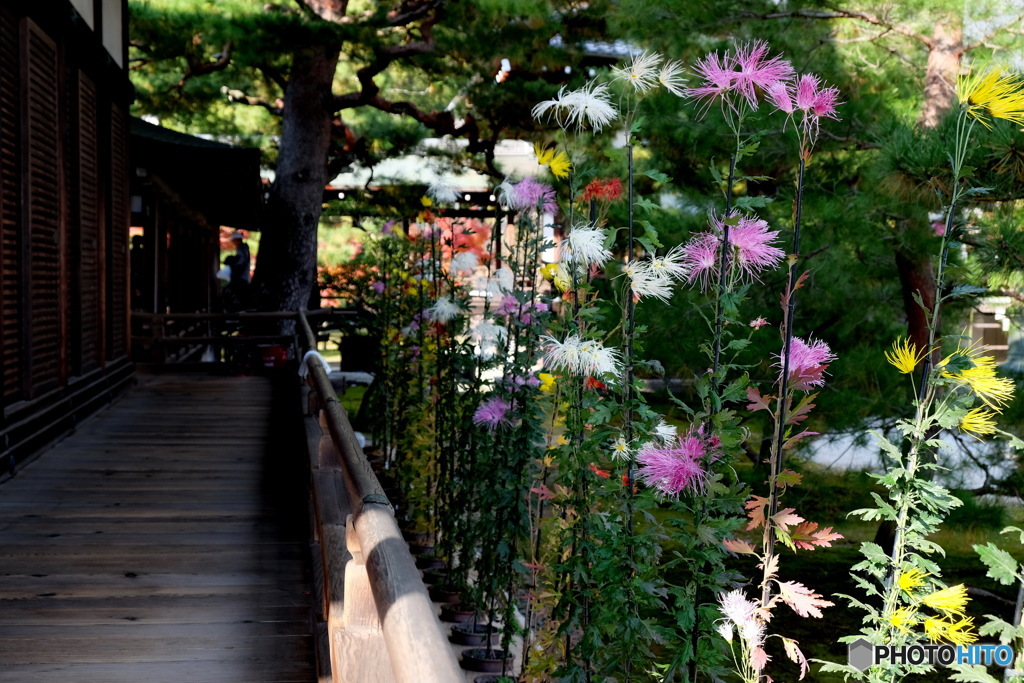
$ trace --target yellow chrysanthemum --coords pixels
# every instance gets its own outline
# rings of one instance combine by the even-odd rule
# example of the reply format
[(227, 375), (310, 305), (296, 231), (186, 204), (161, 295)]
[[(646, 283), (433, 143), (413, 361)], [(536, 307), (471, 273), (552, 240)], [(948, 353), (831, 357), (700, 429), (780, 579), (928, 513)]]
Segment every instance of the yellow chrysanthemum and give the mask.
[(912, 589), (925, 585), (925, 579), (929, 574), (920, 569), (916, 567), (901, 573), (897, 581), (899, 587), (903, 590), (909, 593)]
[(571, 276), (568, 270), (562, 262), (544, 265), (540, 270), (542, 276), (547, 280), (551, 281), (561, 292), (565, 292), (570, 286), (570, 280)]
[(550, 393), (554, 391), (556, 382), (556, 376), (548, 373), (539, 373), (537, 378), (541, 381), (540, 390), (543, 393)]
[(568, 177), (571, 167), (571, 163), (565, 152), (552, 148), (544, 149), (539, 143), (535, 143), (534, 147), (534, 151), (538, 164), (542, 166), (549, 166), (554, 176), (563, 179)]
[(985, 356), (980, 342), (975, 342), (966, 347), (959, 346), (957, 350), (945, 358), (940, 364), (940, 368), (948, 364), (956, 355), (970, 360), (972, 367), (956, 371), (943, 371), (942, 377), (954, 379), (965, 386), (995, 412), (1001, 412), (1004, 405), (1013, 399), (1015, 387), (1011, 379), (997, 377), (995, 359), (991, 356)]
[(963, 616), (968, 601), (967, 588), (962, 584), (936, 591), (925, 596), (921, 599), (922, 603), (931, 608), (945, 613), (947, 616), (954, 615)]
[(997, 429), (996, 424), (993, 419), (996, 414), (994, 411), (979, 407), (971, 410), (963, 417), (959, 426), (960, 431), (969, 433), (977, 439), (981, 440), (979, 435), (993, 434)]
[(967, 645), (977, 641), (977, 635), (970, 630), (973, 626), (973, 619), (968, 617), (955, 622), (937, 618), (927, 618), (924, 623), (924, 629), (926, 634), (932, 642), (944, 641), (956, 645)]
[(885, 353), (886, 360), (891, 364), (896, 367), (899, 372), (904, 374), (908, 374), (913, 372), (917, 364), (927, 356), (927, 349), (919, 349), (908, 339), (901, 340), (897, 339), (893, 344), (892, 349)]
[(917, 614), (913, 608), (909, 607), (899, 607), (888, 619), (889, 623), (896, 628), (906, 633), (910, 633), (909, 629), (918, 623)]
[(1024, 125), (1024, 82), (1018, 74), (1005, 71), (1000, 67), (994, 67), (987, 71), (958, 78), (957, 95), (962, 107), (966, 108), (967, 113), (987, 127), (991, 127), (988, 117), (1007, 120), (1020, 125)]
[(433, 201), (429, 196), (422, 196), (420, 201), (422, 206), (428, 208), (433, 206)]

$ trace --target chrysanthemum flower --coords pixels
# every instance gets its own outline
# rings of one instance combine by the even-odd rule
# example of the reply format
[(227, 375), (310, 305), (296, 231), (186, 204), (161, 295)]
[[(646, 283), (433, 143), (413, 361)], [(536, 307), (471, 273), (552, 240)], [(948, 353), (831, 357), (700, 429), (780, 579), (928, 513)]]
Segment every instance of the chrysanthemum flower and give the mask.
[(660, 447), (650, 443), (645, 445), (637, 455), (636, 460), (640, 466), (636, 477), (646, 484), (666, 495), (678, 496), (684, 490), (695, 492), (703, 491), (707, 481), (707, 473), (704, 468), (703, 461), (714, 454), (699, 433), (692, 430), (685, 435), (677, 438), (674, 444)]
[[(821, 340), (813, 340), (805, 341), (798, 337), (793, 337), (790, 348), (789, 373), (789, 387), (794, 390), (806, 390), (823, 385), (825, 371), (830, 363), (836, 359), (836, 355), (832, 353), (827, 343)], [(778, 367), (782, 367), (782, 354), (778, 354)]]
[(463, 251), (453, 256), (451, 260), (449, 270), (453, 273), (467, 272), (475, 270), (479, 263), (479, 257), (474, 253), (470, 251)]
[(601, 228), (582, 224), (574, 227), (569, 231), (565, 244), (571, 260), (587, 267), (592, 266), (602, 266), (612, 255), (610, 251), (603, 246), (606, 236), (605, 231)]
[(750, 322), (749, 326), (755, 330), (760, 328), (769, 324), (767, 320), (763, 316), (759, 316)]
[(661, 276), (665, 276), (680, 281), (686, 281), (688, 273), (685, 254), (683, 245), (677, 245), (671, 249), (661, 257), (653, 256), (651, 259), (651, 271)]
[(897, 580), (898, 587), (907, 593), (911, 593), (913, 589), (925, 585), (925, 579), (929, 574), (917, 567), (914, 567), (905, 572), (901, 572)]
[(887, 619), (892, 626), (905, 633), (910, 633), (909, 629), (918, 623), (917, 612), (911, 607), (904, 606), (899, 608)]
[(662, 59), (661, 54), (646, 52), (632, 56), (631, 62), (626, 67), (616, 67), (612, 70), (615, 78), (625, 81), (632, 86), (635, 91), (645, 93), (655, 86), (658, 81), (656, 70)]
[(622, 181), (618, 178), (614, 178), (604, 181), (597, 179), (591, 181), (584, 189), (579, 198), (579, 201), (584, 203), (588, 202), (592, 199), (609, 202), (620, 199), (622, 195)]
[(463, 312), (461, 306), (446, 295), (441, 295), (435, 303), (424, 311), (427, 319), (437, 322), (444, 323), (449, 322)]
[(903, 339), (902, 342), (899, 338), (894, 342), (891, 350), (885, 352), (886, 360), (898, 370), (901, 374), (908, 374), (914, 372), (916, 365), (929, 355), (927, 349), (919, 349), (908, 339)]
[(684, 264), (688, 271), (688, 282), (692, 285), (697, 284), (703, 292), (709, 291), (717, 279), (719, 253), (722, 239), (711, 233), (701, 232), (696, 234), (683, 246), (683, 254)]
[(764, 640), (764, 628), (763, 617), (758, 603), (748, 599), (741, 590), (737, 589), (726, 593), (721, 593), (718, 598), (720, 605), (720, 609), (725, 619), (735, 627), (739, 634), (746, 642), (748, 648), (752, 650), (763, 644)]
[(439, 179), (430, 184), (426, 191), (427, 196), (437, 203), (449, 203), (457, 201), (459, 196), (455, 189), (451, 187), (443, 181)]
[[(766, 221), (748, 216), (741, 216), (737, 224), (730, 230), (730, 246), (734, 251), (736, 264), (747, 277), (757, 281), (761, 272), (776, 267), (785, 256), (785, 252), (772, 244), (778, 240), (779, 231), (771, 231)], [(715, 225), (721, 232), (723, 219), (715, 218)]]
[(571, 169), (571, 162), (565, 152), (554, 148), (544, 149), (539, 143), (535, 143), (534, 150), (538, 165), (547, 166), (551, 169), (552, 174), (557, 178), (567, 178)]
[(724, 100), (724, 95), (733, 88), (735, 73), (731, 66), (731, 59), (728, 50), (723, 57), (716, 52), (710, 53), (697, 61), (693, 68), (697, 76), (702, 79), (699, 86), (685, 89), (684, 93), (686, 97), (697, 100), (700, 104), (701, 117), (706, 112), (711, 103), (717, 98)]
[(611, 452), (612, 460), (626, 460), (629, 456), (631, 448), (623, 436), (619, 436), (612, 445)]
[(618, 375), (620, 371), (618, 354), (616, 350), (607, 348), (597, 341), (581, 339), (579, 335), (570, 335), (563, 342), (545, 334), (540, 340), (546, 348), (544, 362), (547, 367), (576, 376), (602, 376), (607, 374)]
[(534, 177), (526, 177), (514, 186), (513, 190), (509, 195), (509, 206), (514, 209), (521, 210), (530, 210), (540, 208), (543, 212), (552, 213), (556, 210), (555, 193), (551, 186), (538, 182)]
[(669, 424), (663, 418), (660, 418), (650, 436), (662, 444), (667, 444), (673, 441), (677, 438), (678, 429), (676, 425)]
[(997, 413), (1001, 412), (1005, 404), (1012, 400), (1015, 392), (1015, 385), (1009, 378), (997, 377), (995, 357), (982, 355), (981, 343), (974, 343), (967, 347), (959, 346), (958, 350), (948, 356), (939, 364), (940, 368), (947, 366), (955, 356), (968, 359), (973, 365), (965, 369), (952, 371), (944, 370), (941, 377), (951, 379), (966, 387), (986, 405)]
[(935, 618), (927, 618), (924, 622), (924, 629), (926, 634), (933, 643), (943, 641), (956, 645), (969, 645), (977, 640), (977, 635), (970, 630), (973, 626), (973, 619), (968, 617), (955, 622), (950, 620)]
[(931, 593), (921, 598), (922, 603), (931, 608), (945, 613), (947, 617), (953, 615), (963, 616), (968, 600), (966, 585), (960, 584), (955, 586), (945, 588)]
[(791, 63), (781, 58), (781, 56), (768, 57), (769, 47), (767, 41), (755, 41), (749, 44), (737, 47), (733, 61), (736, 71), (733, 81), (733, 88), (746, 99), (751, 109), (757, 109), (757, 89), (766, 90), (771, 84), (791, 77), (794, 71)]
[(630, 287), (634, 295), (639, 298), (656, 298), (666, 303), (672, 296), (672, 279), (664, 269), (657, 271), (653, 270), (651, 260), (646, 258), (631, 261), (627, 264), (623, 271), (630, 280)]
[(957, 94), (961, 107), (965, 109), (967, 114), (980, 122), (987, 127), (992, 127), (988, 117), (1008, 120), (1019, 125), (1024, 125), (1024, 82), (1018, 74), (1008, 72), (999, 66), (986, 71), (960, 77), (957, 84)]
[(658, 75), (658, 81), (670, 93), (678, 97), (682, 97), (685, 95), (684, 84), (687, 80), (681, 76), (685, 68), (680, 61), (667, 61), (662, 65)]
[(488, 358), (498, 351), (500, 342), (501, 344), (507, 337), (508, 329), (504, 326), (495, 324), (486, 320), (484, 320), (470, 330), (471, 339), (475, 342), (480, 350), (481, 355)]
[(959, 426), (960, 431), (969, 433), (980, 441), (980, 435), (985, 435), (995, 433), (997, 429), (994, 419), (996, 413), (985, 408), (980, 407), (971, 410), (963, 417)]
[(492, 431), (500, 427), (509, 426), (512, 424), (508, 414), (512, 407), (508, 401), (498, 398), (491, 398), (480, 405), (475, 412), (472, 419), (474, 424), (485, 427)]
[(555, 391), (557, 376), (547, 373), (538, 373), (537, 377), (540, 381), (540, 391), (546, 394)]
[(534, 106), (531, 113), (535, 119), (539, 119), (551, 113), (561, 127), (582, 129), (587, 124), (597, 132), (617, 118), (617, 111), (611, 101), (611, 94), (606, 84), (600, 84), (592, 81), (578, 90), (569, 91), (563, 86), (555, 99), (543, 101)]

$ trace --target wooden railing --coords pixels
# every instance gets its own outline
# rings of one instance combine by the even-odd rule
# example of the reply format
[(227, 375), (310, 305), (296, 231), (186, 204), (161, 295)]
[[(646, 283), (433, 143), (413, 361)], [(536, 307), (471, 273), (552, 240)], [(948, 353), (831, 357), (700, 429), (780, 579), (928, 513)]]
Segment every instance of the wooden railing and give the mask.
[[(308, 374), (306, 430), (311, 469), (314, 525), (315, 572), (319, 603), (317, 646), (321, 682), (348, 683), (454, 683), (465, 680), (397, 524), (392, 508), (357, 441), (346, 414), (319, 359), (311, 355), (306, 359)], [(315, 339), (305, 313), (298, 313), (301, 352), (315, 348)]]

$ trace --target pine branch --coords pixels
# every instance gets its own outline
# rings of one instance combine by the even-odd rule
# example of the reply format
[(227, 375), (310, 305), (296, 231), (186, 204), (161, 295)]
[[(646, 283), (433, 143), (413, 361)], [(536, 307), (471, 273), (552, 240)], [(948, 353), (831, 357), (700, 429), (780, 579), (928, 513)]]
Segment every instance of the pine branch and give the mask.
[(826, 4), (830, 11), (797, 10), (765, 13), (749, 12), (739, 12), (738, 17), (768, 20), (794, 18), (801, 19), (824, 20), (851, 19), (883, 28), (888, 32), (898, 33), (915, 41), (929, 48), (933, 47), (931, 38), (901, 24), (897, 24), (889, 21), (883, 17), (871, 13), (845, 9)]
[(1011, 20), (994, 28), (975, 42), (963, 47), (965, 52), (982, 47), (993, 47), (999, 50), (999, 46), (991, 46), (987, 44), (989, 40), (993, 39), (998, 34), (1005, 32), (1018, 26), (1024, 19), (1024, 12), (1022, 12)]
[(224, 70), (230, 65), (231, 61), (233, 45), (232, 41), (228, 40), (214, 61), (199, 61), (192, 53), (186, 53), (185, 57), (188, 65), (188, 69), (174, 88), (181, 92), (186, 82), (192, 78)]
[(246, 95), (243, 91), (235, 89), (225, 89), (223, 91), (228, 97), (229, 102), (262, 107), (272, 114), (280, 116), (283, 110), (283, 103), (279, 98), (271, 102), (259, 97)]

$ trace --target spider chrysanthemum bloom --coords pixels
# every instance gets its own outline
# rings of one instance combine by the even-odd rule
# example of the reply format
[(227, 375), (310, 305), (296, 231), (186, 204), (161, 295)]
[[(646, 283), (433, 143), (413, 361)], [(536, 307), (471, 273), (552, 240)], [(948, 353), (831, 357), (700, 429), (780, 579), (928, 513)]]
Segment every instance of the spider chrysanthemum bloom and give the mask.
[(1020, 125), (1024, 125), (1024, 82), (1019, 75), (1005, 70), (1001, 67), (995, 67), (986, 71), (959, 77), (957, 84), (957, 94), (961, 107), (965, 110), (967, 115), (977, 120), (987, 127), (992, 127), (989, 118), (1004, 119)]
[(686, 81), (683, 77), (684, 67), (680, 61), (667, 61), (662, 65), (658, 75), (658, 81), (670, 93), (678, 97), (683, 97), (685, 93), (684, 85)]
[(774, 83), (790, 78), (794, 72), (792, 65), (780, 56), (769, 57), (769, 47), (767, 41), (755, 41), (749, 44), (737, 47), (733, 61), (736, 71), (732, 85), (746, 100), (751, 109), (757, 109), (757, 89), (766, 90)]
[(480, 405), (475, 412), (472, 419), (474, 424), (485, 427), (492, 431), (500, 427), (512, 425), (508, 415), (512, 407), (509, 402), (499, 398), (491, 398)]
[(536, 120), (549, 115), (553, 116), (558, 124), (565, 129), (572, 128), (581, 129), (588, 124), (596, 133), (617, 118), (617, 111), (611, 100), (611, 94), (606, 84), (599, 84), (593, 81), (577, 90), (569, 91), (564, 87), (560, 89), (556, 98), (538, 103), (530, 112)]
[(904, 606), (897, 609), (887, 620), (892, 626), (905, 633), (909, 633), (911, 628), (918, 623), (917, 612), (911, 607)]
[(973, 619), (969, 617), (957, 621), (935, 618), (927, 618), (924, 622), (925, 633), (932, 642), (946, 642), (956, 645), (968, 645), (977, 641), (977, 635), (970, 630), (973, 626)]
[(708, 292), (717, 279), (718, 269), (718, 260), (721, 239), (711, 233), (701, 232), (695, 234), (683, 247), (683, 263), (688, 273), (687, 279), (689, 284), (698, 286), (703, 291)]
[(661, 257), (652, 256), (651, 261), (651, 270), (659, 275), (663, 275), (681, 282), (686, 280), (688, 276), (688, 269), (686, 263), (686, 258), (683, 245), (677, 245), (671, 249)]
[(956, 357), (969, 360), (972, 366), (957, 370), (943, 370), (942, 378), (952, 379), (961, 385), (966, 387), (987, 406), (996, 412), (1001, 412), (1006, 403), (1012, 400), (1015, 392), (1015, 386), (1012, 380), (997, 376), (995, 358), (983, 355), (979, 341), (967, 347), (959, 346), (957, 350), (938, 364), (940, 368), (946, 366)]
[(509, 207), (518, 210), (530, 210), (539, 209), (547, 213), (553, 213), (556, 209), (555, 193), (552, 187), (538, 181), (532, 177), (527, 177), (512, 187), (511, 192), (507, 193)]
[(656, 298), (666, 303), (672, 296), (672, 279), (666, 270), (656, 271), (652, 266), (652, 261), (646, 258), (631, 261), (627, 264), (623, 271), (629, 279), (631, 292), (640, 299), (647, 298)]
[(538, 165), (543, 166), (548, 166), (555, 177), (562, 179), (568, 177), (571, 167), (571, 162), (565, 152), (554, 148), (544, 149), (539, 143), (535, 143), (534, 150)]
[(628, 459), (631, 450), (629, 445), (625, 438), (620, 436), (613, 443), (611, 449), (611, 455), (613, 460), (620, 460), (620, 461)]
[[(760, 273), (778, 265), (785, 256), (785, 251), (773, 245), (778, 240), (779, 231), (772, 231), (766, 221), (752, 217), (741, 216), (738, 223), (731, 229), (729, 241), (735, 255), (735, 264), (750, 280), (759, 280)], [(722, 228), (721, 219), (715, 218), (714, 223), (720, 232)]]
[(676, 440), (678, 432), (677, 426), (668, 423), (661, 417), (651, 433), (651, 437), (662, 444), (666, 444)]
[(902, 374), (908, 374), (913, 372), (918, 364), (927, 356), (927, 349), (919, 349), (908, 339), (898, 339), (894, 342), (891, 350), (885, 352), (885, 358), (892, 365)]
[(693, 68), (694, 72), (701, 80), (700, 86), (684, 89), (684, 95), (689, 98), (697, 100), (700, 105), (700, 116), (704, 115), (712, 102), (716, 99), (724, 99), (726, 94), (732, 90), (736, 74), (731, 65), (731, 57), (727, 51), (723, 57), (716, 52), (707, 55), (697, 61)]
[[(810, 339), (806, 341), (798, 337), (793, 337), (790, 345), (789, 376), (789, 387), (794, 390), (806, 390), (821, 386), (825, 383), (824, 374), (829, 364), (836, 359), (836, 355), (832, 353), (827, 343), (821, 340)], [(778, 366), (782, 368), (782, 354), (778, 354)]]
[(544, 362), (546, 367), (576, 376), (593, 377), (602, 376), (607, 374), (618, 375), (620, 371), (618, 354), (616, 350), (604, 347), (600, 342), (581, 339), (580, 335), (571, 335), (562, 342), (550, 336), (546, 335), (541, 337), (541, 342), (546, 348)]
[(996, 413), (986, 408), (980, 407), (971, 410), (962, 418), (959, 427), (960, 431), (968, 433), (977, 439), (981, 440), (980, 436), (992, 434), (998, 430), (994, 418)]
[(456, 190), (440, 179), (431, 183), (428, 187), (426, 191), (427, 196), (437, 203), (451, 203), (457, 201), (459, 196)]
[(633, 56), (629, 64), (623, 67), (616, 67), (612, 70), (615, 78), (627, 82), (636, 92), (645, 93), (657, 85), (658, 81), (657, 69), (662, 60), (661, 54), (646, 52)]
[(612, 255), (610, 251), (604, 247), (606, 232), (601, 228), (582, 224), (574, 227), (570, 230), (565, 242), (565, 246), (568, 252), (567, 256), (574, 262), (588, 266), (602, 266)]
[(454, 273), (466, 272), (475, 270), (479, 264), (479, 257), (474, 253), (470, 251), (463, 251), (453, 256), (450, 263), (449, 272)]
[(918, 567), (914, 567), (905, 572), (901, 572), (897, 580), (898, 587), (909, 594), (915, 588), (925, 585), (925, 578), (929, 575)]
[(698, 432), (692, 431), (678, 438), (673, 445), (659, 446), (652, 443), (646, 444), (635, 457), (638, 464), (637, 478), (649, 486), (656, 489), (665, 495), (676, 496), (685, 490), (698, 493), (703, 491), (707, 482), (707, 474), (704, 464), (705, 459), (712, 458), (716, 455)]
[(437, 299), (435, 303), (424, 311), (427, 319), (441, 323), (446, 323), (451, 321), (457, 317), (462, 311), (461, 306), (446, 295), (442, 295)]
[(921, 598), (921, 602), (931, 608), (944, 613), (948, 616), (955, 615), (963, 617), (968, 600), (967, 589), (963, 584), (945, 588), (931, 593)]

